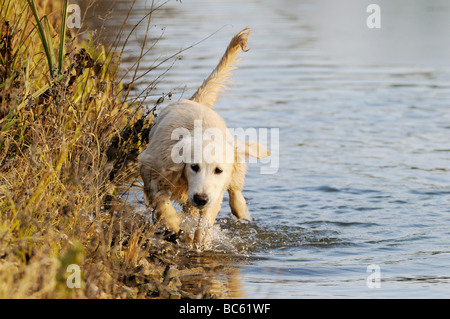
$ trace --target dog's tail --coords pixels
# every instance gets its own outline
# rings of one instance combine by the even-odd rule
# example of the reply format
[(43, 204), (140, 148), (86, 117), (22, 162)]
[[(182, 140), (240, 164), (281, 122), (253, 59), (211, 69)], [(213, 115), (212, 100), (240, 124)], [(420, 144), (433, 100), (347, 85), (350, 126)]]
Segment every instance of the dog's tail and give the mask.
[(218, 100), (218, 94), (227, 89), (226, 82), (230, 83), (229, 79), (231, 76), (231, 71), (237, 68), (233, 65), (238, 62), (237, 55), (241, 50), (245, 52), (249, 50), (246, 49), (250, 29), (247, 27), (233, 37), (224, 54), (219, 63), (213, 71), (190, 99), (191, 100), (213, 108), (214, 102)]

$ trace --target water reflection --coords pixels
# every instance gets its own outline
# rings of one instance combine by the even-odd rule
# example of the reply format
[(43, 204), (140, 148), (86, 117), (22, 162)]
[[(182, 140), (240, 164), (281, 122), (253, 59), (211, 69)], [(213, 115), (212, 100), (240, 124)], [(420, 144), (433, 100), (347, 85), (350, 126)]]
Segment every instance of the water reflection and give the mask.
[(218, 298), (241, 298), (248, 297), (242, 288), (242, 276), (239, 265), (242, 261), (239, 256), (234, 256), (225, 253), (209, 252), (196, 252), (190, 251), (180, 258), (179, 263), (190, 269), (201, 269), (200, 273), (192, 276), (187, 276), (181, 279), (183, 285), (182, 289), (187, 291), (195, 295), (206, 297), (210, 296)]

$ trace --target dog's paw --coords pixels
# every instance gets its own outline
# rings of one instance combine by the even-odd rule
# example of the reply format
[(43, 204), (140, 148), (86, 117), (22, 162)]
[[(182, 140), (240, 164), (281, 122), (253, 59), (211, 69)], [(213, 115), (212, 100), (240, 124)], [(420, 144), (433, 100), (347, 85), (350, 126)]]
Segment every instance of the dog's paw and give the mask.
[(184, 237), (184, 231), (182, 230), (175, 232), (169, 230), (165, 230), (163, 234), (162, 235), (164, 240), (169, 242), (171, 243), (178, 244), (180, 243), (180, 239)]

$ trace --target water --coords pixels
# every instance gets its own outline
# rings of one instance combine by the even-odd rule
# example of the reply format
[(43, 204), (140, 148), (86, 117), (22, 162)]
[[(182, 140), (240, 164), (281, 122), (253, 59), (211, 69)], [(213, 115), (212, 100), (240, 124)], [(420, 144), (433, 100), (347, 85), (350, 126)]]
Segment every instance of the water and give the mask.
[[(172, 101), (191, 95), (217, 63), (232, 36), (247, 25), (252, 28), (249, 43), (250, 51), (244, 54), (233, 79), (235, 86), (216, 103), (216, 109), (231, 127), (263, 127), (280, 129), (279, 168), (275, 175), (260, 175), (258, 165), (250, 165), (244, 193), (254, 221), (247, 223), (236, 222), (225, 203), (218, 217), (217, 231), (227, 244), (210, 258), (227, 265), (226, 286), (232, 296), (257, 298), (342, 297), (448, 298), (450, 294), (450, 103), (450, 3), (446, 1), (377, 1), (381, 9), (381, 29), (369, 29), (366, 25), (368, 1), (353, 0), (341, 1), (324, 0), (284, 1), (193, 0), (180, 2), (170, 1), (153, 14), (150, 29), (152, 40), (159, 39), (152, 50), (140, 61), (143, 70), (184, 48), (206, 39), (183, 53), (181, 60), (171, 59), (139, 81), (138, 91), (148, 87), (159, 76), (158, 82), (145, 101), (150, 107), (164, 93), (173, 92)], [(114, 38), (132, 1), (122, 0), (115, 3), (112, 18), (105, 22), (105, 37)], [(136, 61), (145, 32), (146, 20), (131, 37), (124, 55), (124, 68), (129, 67)], [(150, 1), (138, 0), (130, 17), (130, 24), (136, 23), (150, 6)], [(379, 266), (380, 288), (369, 288), (373, 282), (369, 265)], [(94, 14), (104, 14), (111, 1), (99, 1)], [(98, 24), (92, 16), (88, 23)]]

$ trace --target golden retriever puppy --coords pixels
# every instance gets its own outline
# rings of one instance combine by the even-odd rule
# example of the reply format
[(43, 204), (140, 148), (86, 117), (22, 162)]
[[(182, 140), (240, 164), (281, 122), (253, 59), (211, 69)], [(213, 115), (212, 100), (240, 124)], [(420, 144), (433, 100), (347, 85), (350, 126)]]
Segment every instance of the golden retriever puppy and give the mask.
[(184, 214), (195, 216), (196, 223), (192, 238), (183, 238), (196, 243), (203, 243), (210, 238), (213, 224), (220, 209), (225, 190), (229, 192), (229, 203), (233, 214), (240, 219), (250, 219), (242, 192), (246, 170), (245, 159), (249, 156), (263, 159), (271, 153), (264, 147), (255, 142), (241, 142), (234, 139), (227, 128), (225, 121), (213, 109), (214, 102), (218, 99), (218, 94), (226, 88), (225, 83), (230, 77), (239, 52), (246, 49), (250, 29), (246, 28), (234, 36), (219, 63), (202, 85), (190, 99), (177, 102), (166, 107), (159, 113), (151, 130), (147, 149), (139, 156), (140, 171), (144, 184), (144, 192), (149, 205), (153, 210), (154, 223), (162, 223), (169, 231), (179, 234), (181, 230), (181, 213), (177, 213), (172, 205), (172, 201), (182, 205)]

